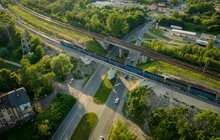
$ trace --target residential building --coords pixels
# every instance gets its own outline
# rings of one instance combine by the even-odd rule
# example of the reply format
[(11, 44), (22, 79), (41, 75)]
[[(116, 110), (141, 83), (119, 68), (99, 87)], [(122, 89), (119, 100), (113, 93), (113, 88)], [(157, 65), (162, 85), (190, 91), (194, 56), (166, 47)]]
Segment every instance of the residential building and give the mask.
[(33, 108), (30, 102), (30, 100), (24, 88), (19, 88), (4, 94), (1, 94), (0, 97), (0, 131), (3, 131), (14, 126), (19, 123), (29, 118), (34, 114)]

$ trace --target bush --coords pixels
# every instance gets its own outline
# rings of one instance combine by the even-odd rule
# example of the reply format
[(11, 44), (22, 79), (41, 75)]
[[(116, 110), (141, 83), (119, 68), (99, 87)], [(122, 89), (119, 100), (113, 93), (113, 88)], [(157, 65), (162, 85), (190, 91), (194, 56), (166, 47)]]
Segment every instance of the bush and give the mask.
[(0, 57), (6, 57), (9, 53), (8, 49), (6, 48), (0, 48)]

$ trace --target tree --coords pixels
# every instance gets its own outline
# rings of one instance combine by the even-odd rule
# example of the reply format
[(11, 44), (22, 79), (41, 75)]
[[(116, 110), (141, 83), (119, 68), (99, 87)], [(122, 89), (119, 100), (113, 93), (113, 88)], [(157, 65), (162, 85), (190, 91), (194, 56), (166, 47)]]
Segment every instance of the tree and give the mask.
[(49, 121), (48, 120), (44, 120), (43, 122), (42, 120), (42, 123), (38, 125), (38, 133), (42, 136), (47, 136), (51, 134), (49, 125)]
[(128, 129), (125, 123), (124, 123), (120, 120), (118, 120), (117, 123), (113, 128), (110, 134), (109, 139), (112, 140), (136, 140), (137, 138), (137, 136)]
[(106, 23), (107, 25), (107, 29), (115, 36), (120, 37), (127, 33), (128, 33), (129, 28), (128, 24), (122, 15), (122, 14), (119, 13), (119, 12), (115, 12), (111, 14), (107, 17)]
[(7, 92), (11, 90), (13, 90), (19, 87), (20, 85), (20, 79), (16, 73), (4, 68), (5, 69), (0, 69), (0, 86), (1, 84), (0, 92)]
[(212, 49), (214, 45), (214, 40), (213, 39), (209, 39), (208, 42), (209, 43), (205, 46), (209, 49)]
[(45, 53), (43, 49), (42, 45), (38, 45), (36, 48), (35, 53), (35, 58), (36, 62), (40, 60), (44, 55)]
[(178, 0), (170, 0), (170, 3), (174, 5), (177, 5), (178, 4)]
[(219, 127), (214, 124), (218, 124), (216, 122), (217, 114), (214, 113), (210, 111), (203, 111), (199, 113), (194, 116), (194, 119), (193, 119), (196, 125), (197, 133), (200, 135), (205, 135), (202, 137), (208, 138), (216, 134), (218, 129), (216, 128)]
[(128, 115), (134, 119), (134, 120), (138, 122), (143, 121), (143, 120), (147, 113), (149, 107), (146, 105), (145, 100), (148, 95), (152, 93), (152, 90), (149, 88), (145, 86), (141, 87), (138, 87), (133, 90), (129, 93), (128, 104), (127, 102), (128, 108)]
[(58, 78), (62, 79), (72, 70), (73, 66), (70, 61), (70, 58), (65, 54), (61, 53), (57, 56), (53, 57), (50, 64), (51, 64), (52, 71), (55, 73)]

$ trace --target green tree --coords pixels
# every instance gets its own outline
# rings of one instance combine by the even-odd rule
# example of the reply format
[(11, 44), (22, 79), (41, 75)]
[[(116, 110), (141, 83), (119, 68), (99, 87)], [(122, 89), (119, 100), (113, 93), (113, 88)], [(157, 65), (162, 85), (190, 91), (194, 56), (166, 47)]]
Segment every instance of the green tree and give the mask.
[(124, 18), (123, 15), (118, 12), (115, 12), (111, 14), (107, 17), (106, 23), (107, 25), (107, 29), (115, 36), (120, 37), (127, 33), (128, 33), (129, 28), (128, 24)]
[(112, 140), (136, 140), (137, 138), (137, 136), (129, 130), (125, 123), (124, 123), (120, 120), (118, 120), (117, 123), (113, 128), (110, 134), (109, 139)]
[(51, 134), (49, 125), (49, 121), (48, 120), (44, 120), (43, 122), (42, 120), (42, 123), (38, 125), (38, 133), (42, 136), (47, 136)]
[(20, 85), (20, 79), (16, 73), (11, 71), (4, 68), (5, 69), (0, 69), (0, 92), (7, 92), (11, 90), (13, 90), (19, 87)]
[(145, 101), (147, 96), (152, 93), (152, 90), (149, 88), (145, 86), (141, 87), (138, 87), (133, 90), (129, 93), (129, 96), (127, 104), (128, 106), (128, 115), (134, 119), (134, 120), (138, 122), (138, 123), (143, 122), (144, 118), (146, 115), (149, 107), (146, 105)]
[(58, 78), (62, 79), (72, 70), (73, 66), (70, 61), (70, 59), (66, 54), (60, 53), (59, 55), (52, 58), (51, 63), (51, 67), (53, 71), (56, 75)]
[(209, 43), (205, 46), (209, 49), (212, 49), (214, 45), (214, 40), (213, 39), (209, 39), (208, 42)]

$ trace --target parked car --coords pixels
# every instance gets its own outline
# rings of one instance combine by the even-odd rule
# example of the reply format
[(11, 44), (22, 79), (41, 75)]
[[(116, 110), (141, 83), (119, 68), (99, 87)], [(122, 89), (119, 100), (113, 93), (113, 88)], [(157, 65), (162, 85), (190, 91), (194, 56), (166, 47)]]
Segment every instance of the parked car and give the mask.
[(115, 104), (118, 104), (120, 99), (117, 97), (115, 100)]

